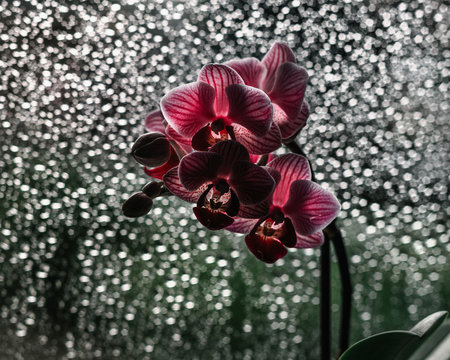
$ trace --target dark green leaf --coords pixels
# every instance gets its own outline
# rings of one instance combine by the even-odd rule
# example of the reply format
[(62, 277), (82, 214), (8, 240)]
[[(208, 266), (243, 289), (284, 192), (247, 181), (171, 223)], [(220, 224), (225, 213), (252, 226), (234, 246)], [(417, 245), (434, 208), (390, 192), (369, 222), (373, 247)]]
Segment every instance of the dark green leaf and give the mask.
[(385, 332), (371, 336), (358, 342), (351, 347), (341, 356), (339, 360), (377, 360), (381, 359), (386, 360), (406, 360), (420, 347), (436, 328), (440, 326), (447, 316), (447, 311), (441, 311), (431, 315), (424, 319), (416, 325), (409, 331), (391, 331)]

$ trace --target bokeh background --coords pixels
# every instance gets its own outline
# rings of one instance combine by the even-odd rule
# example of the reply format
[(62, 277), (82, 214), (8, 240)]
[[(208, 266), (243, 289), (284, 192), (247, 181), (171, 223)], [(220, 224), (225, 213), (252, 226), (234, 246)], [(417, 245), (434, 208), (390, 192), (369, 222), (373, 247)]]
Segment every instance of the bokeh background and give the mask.
[[(312, 109), (309, 123), (297, 139), (313, 163), (318, 182), (335, 193), (343, 205), (338, 221), (345, 237), (354, 287), (351, 342), (382, 330), (407, 329), (431, 312), (449, 309), (450, 294), (448, 193), (449, 147), (449, 3), (441, 0), (376, 1), (272, 0), (243, 2), (230, 0), (160, 1), (127, 0), (113, 1), (14, 0), (0, 3), (0, 359), (317, 359), (319, 351), (319, 290), (318, 250), (294, 250), (272, 267), (258, 261), (247, 249), (241, 236), (224, 231), (210, 232), (196, 222), (189, 205), (171, 197), (157, 200), (149, 216), (133, 220), (121, 215), (121, 203), (149, 180), (128, 152), (135, 139), (144, 132), (143, 120), (170, 88), (193, 81), (203, 64), (248, 56), (262, 57), (276, 39), (288, 42), (311, 77), (306, 97)], [(333, 336), (336, 344), (339, 313), (339, 280), (337, 268), (333, 266)]]

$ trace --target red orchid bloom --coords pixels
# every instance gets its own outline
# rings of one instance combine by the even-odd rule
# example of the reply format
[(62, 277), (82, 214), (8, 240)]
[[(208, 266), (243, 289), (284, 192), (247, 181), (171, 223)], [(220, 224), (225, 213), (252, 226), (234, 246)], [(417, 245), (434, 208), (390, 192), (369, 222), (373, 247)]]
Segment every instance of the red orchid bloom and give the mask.
[(139, 137), (132, 148), (132, 153), (137, 162), (145, 165), (145, 172), (150, 176), (157, 179), (161, 179), (169, 170), (179, 164), (181, 158), (187, 153), (193, 152), (190, 146), (189, 140), (183, 137), (172, 129), (165, 120), (160, 110), (154, 110), (145, 118), (145, 129), (149, 132)]
[(269, 97), (273, 105), (273, 120), (279, 127), (283, 141), (289, 139), (296, 135), (306, 124), (309, 113), (308, 105), (303, 100), (308, 80), (308, 75), (305, 69), (295, 64), (295, 56), (291, 49), (284, 42), (276, 42), (265, 56), (261, 62), (255, 58), (248, 58), (230, 61), (225, 64), (237, 71), (247, 85), (262, 89)]
[[(276, 182), (265, 169), (250, 162), (248, 153), (244, 146), (233, 140), (218, 142), (208, 151), (195, 152), (185, 156), (178, 167), (170, 170), (163, 178), (165, 185), (169, 191), (186, 201), (198, 203), (194, 210), (197, 218), (203, 225), (212, 230), (221, 229), (233, 223), (233, 216), (239, 215), (240, 204), (247, 205), (255, 205), (265, 200), (272, 192)], [(255, 211), (255, 217), (259, 217), (268, 210), (263, 210), (263, 213)]]
[(281, 144), (281, 135), (277, 125), (272, 122), (273, 110), (271, 102), (267, 95), (261, 90), (245, 85), (244, 81), (235, 70), (225, 65), (215, 64), (208, 64), (201, 69), (197, 82), (177, 87), (164, 96), (161, 101), (161, 110), (169, 125), (177, 132), (183, 136), (192, 139), (192, 147), (197, 150), (205, 151), (218, 142), (225, 140), (235, 140), (244, 145), (251, 154), (267, 154), (277, 149)]
[(249, 233), (246, 237), (246, 243), (252, 253), (259, 259), (267, 263), (273, 263), (287, 254), (287, 247), (306, 248), (317, 247), (323, 243), (323, 235), (322, 231), (337, 215), (340, 205), (336, 198), (330, 193), (311, 180), (311, 173), (308, 162), (304, 157), (294, 154), (287, 154), (276, 158), (267, 165), (268, 170), (277, 183), (275, 190), (268, 200), (270, 206), (268, 214), (257, 220), (253, 219), (238, 218), (226, 229), (236, 232)]

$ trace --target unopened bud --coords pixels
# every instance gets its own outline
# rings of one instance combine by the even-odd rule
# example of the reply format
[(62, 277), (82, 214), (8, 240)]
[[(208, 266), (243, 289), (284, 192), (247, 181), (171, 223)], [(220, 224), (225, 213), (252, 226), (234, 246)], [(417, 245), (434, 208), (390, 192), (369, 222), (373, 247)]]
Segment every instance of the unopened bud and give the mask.
[(142, 192), (138, 192), (133, 194), (130, 198), (123, 203), (122, 208), (123, 213), (125, 216), (133, 218), (145, 215), (151, 210), (153, 202), (152, 199)]
[(142, 190), (142, 192), (150, 198), (153, 199), (157, 197), (161, 194), (161, 191), (163, 183), (161, 182), (156, 182), (152, 181), (152, 182), (147, 183)]
[(132, 147), (131, 152), (133, 156), (137, 162), (150, 168), (156, 167), (166, 163), (169, 159), (171, 151), (170, 149), (171, 145), (164, 134), (157, 132), (153, 132), (142, 135), (138, 138)]

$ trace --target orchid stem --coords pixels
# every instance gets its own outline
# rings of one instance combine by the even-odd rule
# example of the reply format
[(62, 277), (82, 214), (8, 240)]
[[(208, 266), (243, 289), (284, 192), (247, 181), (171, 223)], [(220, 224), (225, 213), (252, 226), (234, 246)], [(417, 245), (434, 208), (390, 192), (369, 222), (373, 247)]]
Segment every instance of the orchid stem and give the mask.
[(331, 344), (331, 320), (330, 311), (331, 303), (330, 286), (331, 282), (330, 275), (330, 241), (325, 235), (325, 240), (321, 248), (320, 261), (321, 276), (320, 281), (321, 300), (320, 303), (320, 324), (321, 332), (320, 336), (321, 342), (321, 360), (330, 360)]
[[(330, 348), (331, 338), (330, 331), (331, 327), (330, 308), (330, 242), (332, 243), (337, 259), (341, 282), (341, 313), (340, 326), (338, 355), (340, 355), (349, 347), (350, 326), (352, 295), (352, 287), (348, 261), (345, 246), (341, 232), (335, 220), (324, 229), (325, 241), (321, 250), (321, 338), (322, 360), (329, 360), (330, 356)], [(285, 144), (292, 152), (303, 156), (307, 158), (311, 168), (312, 180), (315, 181), (314, 171), (308, 158), (296, 141), (293, 141)]]

